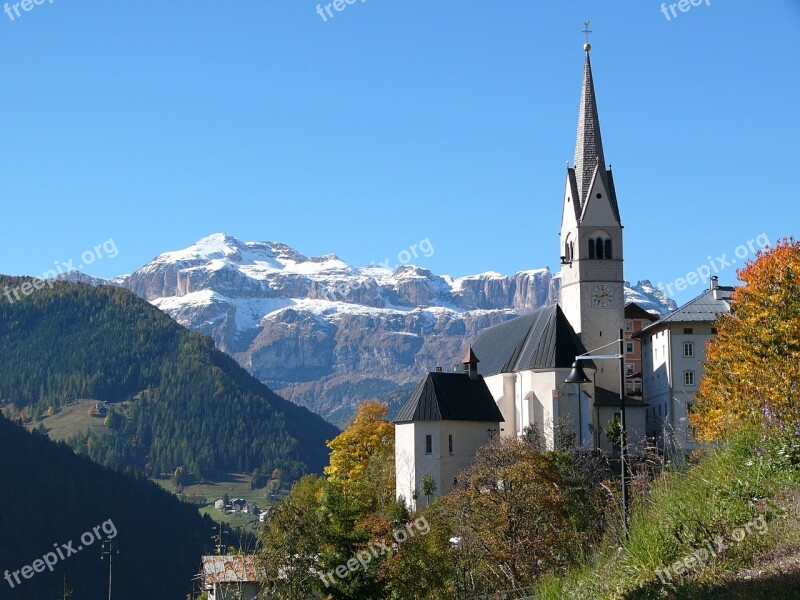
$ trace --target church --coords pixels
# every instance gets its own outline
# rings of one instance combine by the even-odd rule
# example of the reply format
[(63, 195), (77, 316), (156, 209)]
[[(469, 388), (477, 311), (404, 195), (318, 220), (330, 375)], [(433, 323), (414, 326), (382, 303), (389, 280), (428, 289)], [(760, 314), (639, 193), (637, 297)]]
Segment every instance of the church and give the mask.
[[(580, 361), (591, 382), (581, 384), (565, 383), (576, 357), (586, 354), (607, 355), (620, 352), (620, 338), (625, 324), (623, 227), (611, 169), (606, 167), (590, 59), (591, 45), (584, 45), (585, 58), (574, 161), (567, 169), (559, 240), (560, 288), (558, 303), (483, 331), (473, 343), (467, 357), (474, 365), (451, 377), (472, 378), (486, 393), (478, 394), (479, 401), (499, 407), (498, 435), (519, 436), (534, 426), (551, 449), (556, 432), (569, 429), (577, 445), (587, 449), (601, 449), (613, 454), (614, 446), (606, 434), (609, 425), (620, 413), (620, 361), (605, 359)], [(421, 431), (426, 418), (413, 408), (421, 400), (416, 393), (395, 419), (398, 496), (418, 492), (421, 478), (437, 469), (422, 440), (413, 435), (408, 425), (414, 422)], [(646, 427), (646, 406), (640, 399), (625, 397), (628, 442), (634, 449), (644, 441)], [(469, 439), (486, 438), (487, 420), (459, 422), (461, 436), (471, 429)], [(454, 487), (449, 477), (436, 479), (437, 495), (444, 495)], [(440, 397), (437, 401), (456, 406), (460, 399)], [(474, 408), (484, 420), (492, 407)]]

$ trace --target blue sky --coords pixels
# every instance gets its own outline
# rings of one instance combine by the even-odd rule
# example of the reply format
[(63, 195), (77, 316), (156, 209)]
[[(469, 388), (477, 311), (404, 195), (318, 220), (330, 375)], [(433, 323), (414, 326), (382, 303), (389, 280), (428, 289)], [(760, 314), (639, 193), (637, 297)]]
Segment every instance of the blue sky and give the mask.
[[(591, 19), (594, 72), (607, 162), (612, 163), (625, 227), (626, 279), (669, 283), (756, 238), (796, 235), (800, 217), (794, 179), (800, 163), (800, 120), (798, 116), (800, 1), (711, 0), (667, 20), (656, 0), (618, 0), (555, 2), (358, 1), (324, 23), (313, 0), (122, 2), (48, 0), (13, 19), (0, 12), (0, 70), (4, 100), (0, 118), (0, 201), (5, 225), (0, 244), (0, 273), (39, 274), (112, 238), (119, 252), (84, 269), (103, 277), (130, 272), (163, 251), (181, 248), (208, 234), (223, 231), (245, 240), (283, 240), (308, 255), (334, 252), (355, 265), (383, 261), (428, 238), (436, 252), (416, 262), (437, 272), (457, 276), (491, 270), (507, 273), (546, 266), (557, 269), (559, 224), (566, 161), (572, 159), (583, 61), (582, 21)], [(703, 290), (699, 283), (674, 296), (685, 301)], [(733, 265), (719, 273), (725, 284), (736, 279)]]

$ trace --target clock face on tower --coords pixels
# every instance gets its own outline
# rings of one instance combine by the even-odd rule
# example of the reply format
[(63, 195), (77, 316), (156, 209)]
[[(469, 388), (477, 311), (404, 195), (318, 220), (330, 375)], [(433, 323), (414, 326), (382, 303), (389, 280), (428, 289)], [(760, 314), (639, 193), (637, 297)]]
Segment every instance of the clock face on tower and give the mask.
[(592, 296), (592, 306), (599, 308), (612, 308), (614, 305), (613, 289), (610, 285), (601, 284), (593, 287)]

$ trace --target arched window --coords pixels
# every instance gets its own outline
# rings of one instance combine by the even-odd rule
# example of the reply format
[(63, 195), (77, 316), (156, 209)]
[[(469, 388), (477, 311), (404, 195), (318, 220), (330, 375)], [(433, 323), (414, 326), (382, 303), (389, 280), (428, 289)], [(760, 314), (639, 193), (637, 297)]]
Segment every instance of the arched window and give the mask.
[(589, 258), (592, 259), (612, 259), (613, 255), (613, 249), (611, 237), (605, 232), (600, 230), (595, 232), (593, 237), (589, 238), (588, 242)]

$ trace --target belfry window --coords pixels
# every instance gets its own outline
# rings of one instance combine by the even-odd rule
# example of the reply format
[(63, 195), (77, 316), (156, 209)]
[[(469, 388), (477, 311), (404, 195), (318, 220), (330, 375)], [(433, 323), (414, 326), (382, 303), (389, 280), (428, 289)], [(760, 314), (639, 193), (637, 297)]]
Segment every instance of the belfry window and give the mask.
[(613, 256), (612, 240), (603, 232), (598, 234), (597, 237), (593, 237), (588, 240), (589, 259), (611, 259)]

